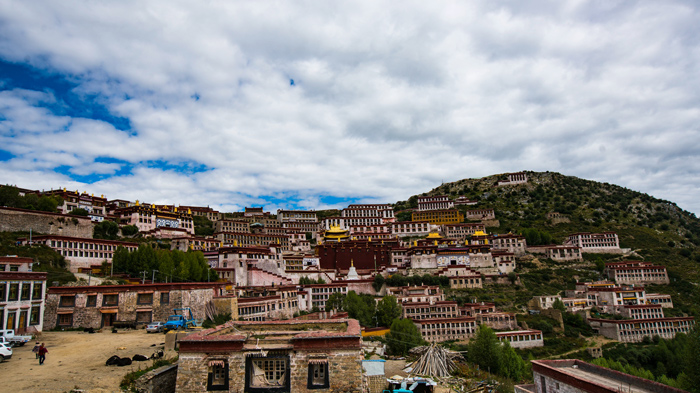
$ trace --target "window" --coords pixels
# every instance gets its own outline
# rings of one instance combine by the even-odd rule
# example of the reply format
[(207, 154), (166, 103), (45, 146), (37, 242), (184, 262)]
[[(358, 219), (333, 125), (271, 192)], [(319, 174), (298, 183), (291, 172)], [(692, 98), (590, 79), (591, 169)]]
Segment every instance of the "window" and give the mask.
[(327, 359), (313, 359), (309, 361), (308, 370), (308, 380), (307, 389), (316, 389), (329, 388), (328, 367)]
[(245, 392), (255, 393), (270, 392), (290, 392), (290, 384), (289, 361), (288, 356), (282, 355), (277, 356), (270, 356), (263, 358), (254, 358), (250, 357), (246, 359)]
[(136, 316), (136, 322), (139, 323), (148, 323), (152, 322), (152, 312), (150, 311), (137, 311)]
[(169, 304), (169, 292), (164, 292), (160, 294), (160, 301), (161, 305), (168, 304)]
[(10, 283), (9, 286), (9, 292), (8, 301), (14, 301), (18, 300), (19, 292), (19, 283)]
[(19, 271), (19, 265), (10, 265), (10, 271), (16, 272)]
[(69, 314), (59, 314), (58, 323), (59, 326), (72, 326), (73, 314), (71, 313)]
[[(3, 283), (0, 283), (0, 302), (5, 302), (7, 291), (7, 285), (5, 282), (1, 282)], [(0, 314), (2, 314), (1, 312)]]
[(22, 284), (21, 291), (21, 300), (30, 300), (30, 293), (31, 287), (30, 283), (25, 282), (25, 283)]
[(75, 303), (75, 295), (70, 295), (72, 296), (61, 296), (60, 299), (59, 303), (59, 307), (74, 307)]
[(39, 324), (40, 314), (40, 307), (36, 306), (31, 308), (30, 321), (30, 325), (37, 325)]
[(114, 306), (118, 305), (118, 295), (116, 294), (108, 294), (110, 295), (105, 294), (104, 296), (103, 294), (103, 306)]
[(137, 295), (137, 304), (149, 304), (149, 305), (153, 303), (153, 294), (151, 293), (142, 293)]
[(43, 286), (43, 282), (34, 282), (34, 284), (32, 292), (32, 300), (37, 300), (41, 299), (42, 295)]
[(86, 307), (95, 307), (96, 305), (96, 303), (97, 295), (88, 295), (86, 303)]
[(207, 391), (229, 391), (228, 376), (228, 366), (226, 360), (210, 360), (209, 365), (207, 383)]

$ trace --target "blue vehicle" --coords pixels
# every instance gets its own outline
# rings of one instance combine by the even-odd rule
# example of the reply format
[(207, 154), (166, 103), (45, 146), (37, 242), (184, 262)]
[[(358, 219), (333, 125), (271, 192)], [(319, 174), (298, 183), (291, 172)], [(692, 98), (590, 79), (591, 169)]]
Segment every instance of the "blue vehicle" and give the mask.
[(176, 330), (182, 330), (195, 327), (196, 325), (196, 321), (193, 317), (193, 315), (190, 308), (177, 308), (173, 310), (174, 314), (168, 317), (168, 319), (163, 326), (163, 331)]

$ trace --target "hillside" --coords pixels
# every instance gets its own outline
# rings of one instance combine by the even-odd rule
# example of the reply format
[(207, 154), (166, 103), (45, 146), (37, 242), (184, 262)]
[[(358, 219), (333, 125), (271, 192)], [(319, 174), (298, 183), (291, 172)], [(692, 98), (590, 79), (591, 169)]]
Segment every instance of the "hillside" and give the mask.
[[(700, 316), (700, 248), (700, 220), (693, 214), (683, 210), (673, 203), (615, 185), (587, 180), (552, 172), (527, 172), (529, 183), (513, 186), (496, 187), (498, 180), (505, 179), (505, 174), (475, 179), (466, 179), (444, 184), (421, 195), (447, 195), (451, 198), (462, 196), (480, 202), (475, 206), (461, 207), (459, 209), (494, 208), (500, 226), (486, 228), (491, 233), (519, 233), (530, 232), (526, 238), (540, 244), (561, 244), (569, 233), (613, 231), (618, 234), (621, 248), (631, 248), (637, 254), (626, 258), (654, 262), (667, 266), (672, 283), (668, 286), (652, 286), (649, 291), (670, 293), (680, 312)], [(585, 255), (588, 264), (573, 266), (551, 263), (529, 267), (525, 262), (518, 270), (529, 293), (519, 295), (515, 305), (521, 304), (525, 297), (550, 289), (572, 287), (574, 277), (592, 279), (599, 273), (600, 262), (621, 259), (618, 255)], [(416, 206), (417, 196), (413, 196), (406, 201), (396, 202), (395, 209), (398, 219), (410, 219), (410, 209)], [(565, 219), (555, 224), (546, 214), (554, 212), (561, 213)], [(541, 280), (545, 280), (549, 283), (543, 289)]]

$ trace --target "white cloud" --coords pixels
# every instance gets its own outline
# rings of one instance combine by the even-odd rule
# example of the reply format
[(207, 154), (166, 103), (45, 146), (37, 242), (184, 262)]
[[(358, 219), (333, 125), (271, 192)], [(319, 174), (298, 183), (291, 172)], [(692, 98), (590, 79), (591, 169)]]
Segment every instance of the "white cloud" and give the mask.
[[(55, 115), (43, 107), (56, 98), (52, 93), (17, 89), (0, 92), (0, 143), (16, 157), (0, 164), (0, 174), (26, 187), (47, 187), (75, 181), (52, 170), (67, 165), (75, 176), (110, 175), (88, 187), (111, 197), (237, 208), (262, 201), (257, 196), (291, 197), (304, 207), (321, 207), (323, 194), (394, 202), (447, 181), (524, 169), (549, 170), (630, 187), (679, 203), (683, 207), (700, 214), (700, 204), (696, 201), (700, 147), (698, 73), (698, 6), (690, 2), (490, 2), (446, 3), (442, 4), (373, 2), (347, 4), (303, 3), (212, 3), (192, 5), (185, 2), (161, 1), (107, 3), (11, 1), (0, 4), (0, 57), (63, 75), (77, 84), (74, 93), (96, 97), (115, 115), (129, 119), (133, 130), (120, 131), (104, 121)], [(148, 168), (148, 161), (162, 161), (176, 166), (203, 165), (207, 170), (179, 172), (169, 168)], [(115, 158), (118, 163), (94, 161), (101, 157)], [(128, 166), (131, 173), (116, 174)]]

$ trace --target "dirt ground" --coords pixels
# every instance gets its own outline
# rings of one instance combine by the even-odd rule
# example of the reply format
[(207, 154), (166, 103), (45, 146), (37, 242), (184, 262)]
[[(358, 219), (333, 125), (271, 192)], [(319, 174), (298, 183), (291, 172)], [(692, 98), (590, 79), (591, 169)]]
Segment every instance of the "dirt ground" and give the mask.
[[(132, 371), (149, 367), (153, 361), (134, 362), (129, 366), (120, 367), (114, 366), (105, 366), (106, 360), (113, 355), (121, 357), (131, 357), (137, 353), (148, 357), (165, 343), (165, 335), (161, 333), (146, 334), (146, 330), (120, 331), (114, 335), (108, 328), (101, 332), (92, 334), (81, 332), (43, 332), (38, 339), (23, 346), (14, 348), (12, 358), (0, 364), (0, 391), (9, 392), (68, 392), (72, 389), (79, 388), (86, 392), (94, 393), (118, 392), (120, 382), (124, 375)], [(43, 365), (40, 365), (32, 350), (35, 341), (44, 342), (49, 352)], [(171, 358), (178, 354), (173, 351), (167, 351), (164, 357)]]

